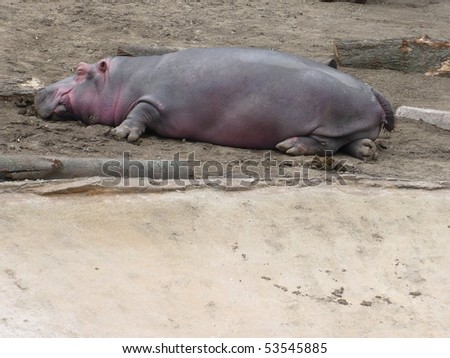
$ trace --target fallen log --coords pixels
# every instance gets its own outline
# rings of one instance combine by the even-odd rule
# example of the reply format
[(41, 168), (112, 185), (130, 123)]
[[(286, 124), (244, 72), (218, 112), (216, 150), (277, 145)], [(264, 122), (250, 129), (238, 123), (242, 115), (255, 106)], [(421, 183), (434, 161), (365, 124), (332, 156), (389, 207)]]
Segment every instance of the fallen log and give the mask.
[(438, 68), (434, 70), (429, 71), (424, 75), (431, 76), (437, 76), (450, 77), (450, 60), (445, 60), (447, 61), (442, 62), (441, 66)]
[(146, 178), (158, 180), (173, 179), (188, 179), (193, 177), (193, 167), (188, 165), (187, 161), (151, 160), (137, 160), (131, 159), (126, 155), (121, 159), (89, 158), (79, 158), (57, 157), (12, 155), (0, 157), (0, 181), (50, 179), (68, 179), (84, 177), (94, 177), (135, 178)]
[(117, 50), (117, 56), (134, 56), (132, 57), (141, 56), (147, 56), (162, 55), (168, 53), (180, 51), (186, 49), (181, 47), (171, 47), (152, 45), (120, 45)]
[(29, 78), (25, 77), (16, 77), (0, 76), (0, 100), (15, 101), (22, 101), (26, 100), (32, 102), (36, 92), (44, 87), (43, 83), (38, 79), (34, 77)]
[(379, 69), (389, 69), (401, 71), (407, 73), (415, 72), (422, 73), (430, 72), (436, 75), (442, 75), (446, 71), (437, 71), (442, 67), (444, 62), (450, 59), (450, 41), (442, 40), (432, 40), (426, 35), (420, 38), (403, 38), (379, 40), (350, 41), (336, 40), (333, 43), (333, 52), (339, 66), (360, 68)]
[(419, 7), (428, 5), (431, 3), (436, 3), (439, 1), (437, 0), (383, 0), (319, 0), (322, 2), (348, 2), (353, 3), (373, 5), (374, 4), (396, 4), (408, 6), (413, 7)]

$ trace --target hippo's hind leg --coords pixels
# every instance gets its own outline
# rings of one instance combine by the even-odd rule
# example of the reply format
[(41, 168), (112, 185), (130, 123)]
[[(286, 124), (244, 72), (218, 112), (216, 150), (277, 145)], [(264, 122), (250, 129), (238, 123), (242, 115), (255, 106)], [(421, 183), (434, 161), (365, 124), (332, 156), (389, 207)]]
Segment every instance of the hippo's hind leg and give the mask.
[(332, 138), (328, 138), (315, 136), (300, 136), (298, 137), (292, 137), (285, 140), (277, 144), (276, 147), (281, 152), (291, 155), (324, 155), (326, 150), (330, 150), (335, 151), (340, 147), (340, 142)]
[(147, 102), (139, 102), (130, 112), (127, 117), (118, 127), (114, 128), (111, 132), (115, 137), (120, 138), (126, 138), (130, 142), (136, 141), (144, 132), (148, 129), (154, 128), (155, 124), (159, 122), (160, 118), (159, 113), (154, 106)]
[(340, 150), (350, 155), (363, 160), (367, 160), (374, 159), (376, 155), (376, 144), (370, 139), (367, 138), (363, 139), (359, 139), (349, 143), (343, 146)]
[(372, 140), (367, 138), (355, 140), (346, 144), (346, 138), (332, 138), (317, 136), (301, 136), (289, 138), (277, 144), (276, 147), (281, 152), (292, 155), (324, 155), (326, 151), (330, 150), (334, 152), (338, 150), (362, 160), (370, 160), (376, 158), (376, 145)]

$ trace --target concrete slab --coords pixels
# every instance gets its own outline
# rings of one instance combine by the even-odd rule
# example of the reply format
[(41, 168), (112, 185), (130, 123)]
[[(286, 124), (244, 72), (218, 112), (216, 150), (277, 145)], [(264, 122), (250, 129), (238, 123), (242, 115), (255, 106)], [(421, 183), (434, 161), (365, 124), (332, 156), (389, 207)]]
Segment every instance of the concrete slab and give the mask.
[(71, 195), (0, 194), (0, 337), (11, 337), (318, 337), (447, 337), (450, 333), (449, 295), (450, 279), (450, 249), (449, 232), (450, 190), (385, 189), (349, 186), (300, 188), (271, 188), (232, 192), (209, 189), (147, 194)]
[(396, 112), (396, 117), (402, 117), (417, 120), (421, 120), (427, 123), (429, 123), (443, 129), (450, 130), (450, 112), (446, 111), (405, 106), (400, 106)]

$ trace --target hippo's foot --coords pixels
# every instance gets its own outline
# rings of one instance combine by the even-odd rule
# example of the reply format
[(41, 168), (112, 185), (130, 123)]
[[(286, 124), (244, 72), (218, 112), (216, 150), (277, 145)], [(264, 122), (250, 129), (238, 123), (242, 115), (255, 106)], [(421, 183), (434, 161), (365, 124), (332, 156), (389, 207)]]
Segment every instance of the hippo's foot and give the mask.
[(111, 130), (111, 134), (117, 138), (122, 139), (126, 139), (130, 142), (134, 142), (135, 141), (144, 133), (146, 128), (145, 125), (139, 125), (139, 123), (136, 123), (132, 121), (125, 120), (125, 121), (117, 127)]
[(296, 156), (297, 155), (307, 155), (324, 154), (324, 148), (321, 143), (314, 139), (310, 137), (295, 137), (289, 138), (277, 144), (276, 148), (280, 151), (287, 154)]
[(360, 159), (367, 161), (376, 158), (376, 147), (375, 143), (371, 140), (366, 138), (367, 139), (362, 139), (356, 140), (342, 147), (341, 150), (346, 153)]
[(133, 142), (137, 140), (146, 130), (151, 128), (152, 124), (159, 120), (159, 114), (157, 110), (150, 103), (144, 102), (139, 102), (130, 112), (125, 120), (117, 127), (112, 130), (111, 134), (118, 138), (122, 139), (126, 138), (129, 142)]

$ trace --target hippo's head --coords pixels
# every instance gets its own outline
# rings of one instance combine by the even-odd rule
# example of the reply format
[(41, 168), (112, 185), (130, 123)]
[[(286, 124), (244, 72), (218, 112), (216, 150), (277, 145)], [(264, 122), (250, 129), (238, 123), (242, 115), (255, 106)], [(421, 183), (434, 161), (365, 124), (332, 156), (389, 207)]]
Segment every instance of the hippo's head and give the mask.
[(44, 118), (59, 119), (70, 119), (81, 120), (86, 123), (91, 122), (97, 117), (102, 108), (99, 108), (99, 103), (104, 101), (98, 101), (108, 81), (108, 75), (110, 59), (103, 59), (94, 64), (87, 64), (82, 62), (78, 65), (75, 75), (57, 82), (43, 89), (36, 94), (35, 99), (35, 107), (40, 117)]

